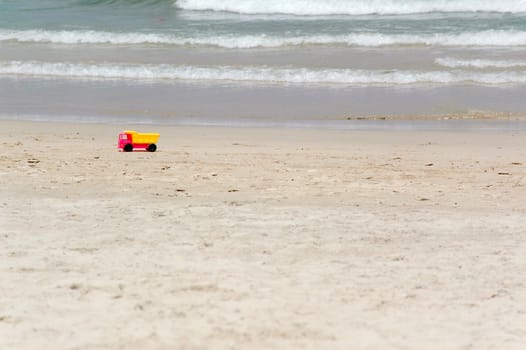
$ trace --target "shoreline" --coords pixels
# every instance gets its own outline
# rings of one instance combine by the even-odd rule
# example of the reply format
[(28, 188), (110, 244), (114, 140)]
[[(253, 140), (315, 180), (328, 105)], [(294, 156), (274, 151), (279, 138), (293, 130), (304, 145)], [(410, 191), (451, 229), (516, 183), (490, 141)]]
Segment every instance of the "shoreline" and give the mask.
[(48, 116), (26, 115), (0, 115), (0, 122), (14, 122), (63, 124), (84, 124), (121, 126), (134, 125), (138, 128), (150, 127), (196, 127), (258, 129), (309, 129), (350, 131), (389, 131), (394, 132), (398, 131), (473, 132), (526, 132), (526, 116), (517, 114), (476, 112), (469, 114), (463, 114), (402, 116), (349, 116), (336, 119), (314, 120), (265, 120), (249, 118), (231, 119), (222, 118), (213, 120), (200, 118), (157, 118), (153, 119), (143, 118), (123, 118), (76, 116)]
[(430, 86), (394, 88), (380, 86), (335, 88), (325, 87), (278, 86), (193, 83), (187, 82), (164, 83), (160, 82), (94, 81), (59, 79), (10, 78), (2, 77), (0, 81), (0, 114), (14, 116), (18, 115), (69, 118), (67, 117), (106, 119), (129, 122), (145, 120), (154, 123), (200, 120), (219, 122), (226, 120), (273, 121), (330, 121), (363, 118), (410, 119), (438, 119), (442, 116), (457, 119), (461, 117), (475, 118), (524, 119), (526, 111), (523, 101), (526, 87), (522, 86), (497, 87), (475, 86), (450, 86), (434, 87)]

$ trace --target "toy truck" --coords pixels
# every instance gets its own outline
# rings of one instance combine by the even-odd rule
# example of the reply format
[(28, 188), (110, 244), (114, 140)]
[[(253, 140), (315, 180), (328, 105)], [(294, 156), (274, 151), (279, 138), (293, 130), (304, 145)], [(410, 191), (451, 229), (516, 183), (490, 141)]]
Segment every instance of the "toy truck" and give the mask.
[(119, 133), (118, 145), (119, 151), (130, 152), (134, 150), (145, 150), (149, 152), (155, 152), (157, 148), (156, 144), (160, 135), (159, 133), (140, 133), (131, 130), (127, 130)]

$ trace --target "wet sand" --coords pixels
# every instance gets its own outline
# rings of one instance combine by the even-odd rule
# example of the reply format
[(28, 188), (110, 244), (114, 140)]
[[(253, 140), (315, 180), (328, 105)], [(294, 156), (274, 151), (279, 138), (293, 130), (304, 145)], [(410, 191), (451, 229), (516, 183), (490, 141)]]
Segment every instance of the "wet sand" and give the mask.
[(344, 120), (348, 118), (381, 116), (403, 119), (410, 116), (414, 119), (433, 118), (442, 115), (464, 116), (469, 115), (524, 117), (526, 113), (524, 101), (526, 86), (472, 86), (452, 85), (440, 86), (428, 85), (393, 88), (389, 86), (305, 86), (301, 84), (284, 85), (219, 82), (196, 83), (189, 81), (137, 81), (122, 79), (118, 80), (49, 78), (0, 77), (0, 119), (10, 116), (27, 116), (32, 119), (47, 121), (89, 120), (102, 123), (115, 122), (120, 124), (133, 123), (176, 124), (183, 123), (194, 125), (204, 120), (215, 124), (229, 126), (229, 120), (264, 123), (269, 126), (276, 122), (310, 122)]
[(44, 123), (0, 121), (0, 349), (59, 349), (270, 349), (522, 349), (526, 339), (526, 287), (523, 276), (526, 272), (526, 140), (524, 132), (365, 131), (137, 126), (140, 131), (161, 131), (158, 153), (119, 153), (115, 147), (117, 134), (124, 126), (117, 125)]

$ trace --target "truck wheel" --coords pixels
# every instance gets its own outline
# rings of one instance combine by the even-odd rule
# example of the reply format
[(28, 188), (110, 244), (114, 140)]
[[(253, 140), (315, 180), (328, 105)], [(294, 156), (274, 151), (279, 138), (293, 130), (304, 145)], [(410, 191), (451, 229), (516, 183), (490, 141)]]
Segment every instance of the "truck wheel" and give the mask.
[(155, 144), (151, 144), (147, 147), (147, 151), (150, 152), (155, 152), (157, 148)]
[(133, 145), (131, 144), (128, 144), (124, 145), (123, 149), (125, 152), (129, 152), (133, 151)]

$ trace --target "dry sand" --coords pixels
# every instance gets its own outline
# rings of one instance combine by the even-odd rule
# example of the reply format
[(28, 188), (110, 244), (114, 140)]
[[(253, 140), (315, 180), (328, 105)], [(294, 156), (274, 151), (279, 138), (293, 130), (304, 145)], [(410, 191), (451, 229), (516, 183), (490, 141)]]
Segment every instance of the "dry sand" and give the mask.
[(369, 132), (260, 129), (137, 127), (140, 131), (161, 131), (158, 153), (119, 153), (115, 145), (120, 126), (16, 122), (0, 121), (0, 349), (432, 349), (525, 349), (526, 339), (526, 137), (525, 133)]

